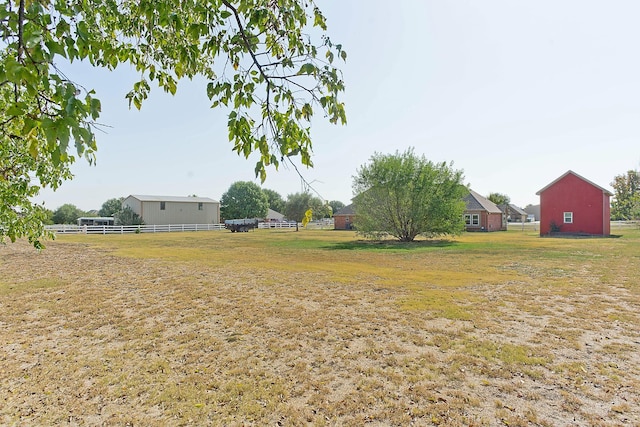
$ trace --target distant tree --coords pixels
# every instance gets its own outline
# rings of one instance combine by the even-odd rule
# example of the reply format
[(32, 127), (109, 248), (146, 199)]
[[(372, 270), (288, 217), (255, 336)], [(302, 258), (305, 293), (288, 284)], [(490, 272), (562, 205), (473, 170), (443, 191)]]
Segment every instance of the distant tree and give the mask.
[(331, 201), (330, 201), (327, 203), (331, 206), (332, 214), (332, 215), (346, 206), (343, 202), (335, 200)]
[(268, 202), (268, 207), (273, 210), (279, 213), (283, 213), (285, 204), (285, 202), (281, 195), (275, 191), (270, 189), (262, 189), (263, 193), (267, 196)]
[(125, 199), (122, 197), (118, 198), (113, 198), (108, 200), (103, 203), (101, 208), (98, 212), (98, 215), (102, 217), (109, 217), (113, 216), (117, 213), (122, 210), (122, 201)]
[(611, 218), (614, 220), (629, 220), (640, 219), (640, 172), (636, 170), (630, 170), (625, 174), (616, 176), (611, 184), (614, 189), (614, 199), (611, 208)]
[(144, 223), (142, 219), (132, 208), (128, 206), (124, 206), (123, 208), (114, 214), (115, 222), (118, 225), (141, 225)]
[(313, 196), (307, 192), (297, 193), (288, 195), (284, 211), (283, 213), (288, 220), (300, 222), (305, 218), (305, 212), (311, 208), (313, 217), (318, 218), (322, 218), (323, 208), (324, 204), (321, 199)]
[(448, 234), (458, 234), (464, 230), (463, 212), (465, 207), (463, 199), (468, 190), (462, 183), (463, 176), (462, 171), (454, 170), (452, 164), (440, 163), (433, 163), (424, 157), (415, 155), (412, 148), (402, 153), (397, 152), (393, 155), (373, 154), (370, 164), (361, 167), (354, 178), (354, 207), (357, 214), (354, 221), (359, 234), (369, 238), (379, 239), (386, 236), (392, 236), (403, 242), (410, 242), (420, 235), (431, 237)]
[(267, 196), (257, 184), (247, 181), (239, 181), (232, 184), (228, 190), (222, 196), (220, 202), (220, 211), (221, 215), (224, 219), (245, 218), (265, 218), (269, 207)]
[(319, 198), (316, 197), (312, 199), (313, 202), (311, 206), (313, 214), (313, 218), (317, 219), (326, 218), (331, 218), (333, 211), (331, 206), (328, 202), (324, 202)]
[(76, 224), (78, 218), (84, 215), (84, 212), (72, 204), (64, 204), (58, 208), (53, 212), (52, 219), (55, 224)]
[(502, 206), (507, 205), (510, 203), (510, 197), (504, 194), (493, 192), (495, 193), (490, 193), (487, 198), (489, 200), (498, 206)]

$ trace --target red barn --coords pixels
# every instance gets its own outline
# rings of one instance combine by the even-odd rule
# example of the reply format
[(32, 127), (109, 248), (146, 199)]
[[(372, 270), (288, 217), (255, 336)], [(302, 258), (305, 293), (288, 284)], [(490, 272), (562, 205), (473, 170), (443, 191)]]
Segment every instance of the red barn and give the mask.
[(608, 236), (610, 232), (610, 198), (613, 194), (604, 188), (597, 185), (572, 171), (568, 171), (548, 185), (536, 193), (540, 198), (540, 236), (556, 233), (596, 235)]

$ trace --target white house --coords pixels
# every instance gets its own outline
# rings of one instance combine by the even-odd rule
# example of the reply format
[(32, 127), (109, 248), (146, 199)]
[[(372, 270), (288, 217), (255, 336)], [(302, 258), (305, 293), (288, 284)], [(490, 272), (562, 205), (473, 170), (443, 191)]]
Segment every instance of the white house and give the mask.
[(153, 196), (147, 195), (131, 195), (124, 199), (122, 203), (123, 207), (128, 206), (137, 214), (141, 217), (145, 224), (150, 225), (185, 224), (218, 224), (220, 221), (220, 203), (210, 198), (202, 197)]

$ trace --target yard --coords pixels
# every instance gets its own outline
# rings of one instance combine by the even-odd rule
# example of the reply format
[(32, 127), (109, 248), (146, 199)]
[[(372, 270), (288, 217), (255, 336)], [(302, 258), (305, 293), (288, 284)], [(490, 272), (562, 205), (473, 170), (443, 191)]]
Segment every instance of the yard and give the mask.
[(0, 246), (0, 425), (306, 425), (575, 426), (640, 425), (640, 233), (636, 228), (611, 229), (620, 238), (564, 239), (541, 238), (531, 229), (494, 233), (468, 233), (451, 240), (408, 244), (363, 242), (353, 233), (328, 230), (257, 230), (249, 233), (209, 232), (150, 234), (61, 236), (39, 254), (24, 242)]

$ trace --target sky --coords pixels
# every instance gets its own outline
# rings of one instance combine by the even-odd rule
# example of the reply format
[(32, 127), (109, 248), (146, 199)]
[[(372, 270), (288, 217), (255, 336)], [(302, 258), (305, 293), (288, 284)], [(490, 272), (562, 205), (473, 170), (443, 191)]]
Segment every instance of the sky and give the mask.
[[(332, 42), (342, 44), (349, 58), (340, 66), (347, 89), (342, 98), (346, 105), (348, 125), (331, 125), (319, 114), (312, 120), (313, 168), (300, 167), (303, 176), (320, 198), (351, 203), (353, 177), (374, 153), (390, 154), (410, 148), (434, 162), (452, 162), (455, 169), (463, 170), (465, 184), (482, 195), (496, 192), (508, 195), (513, 203), (521, 207), (540, 203), (536, 192), (570, 169), (608, 190), (615, 176), (640, 167), (640, 56), (638, 52), (640, 4), (637, 0), (600, 1), (584, 0), (547, 1), (491, 0), (432, 1), (428, 0), (360, 0), (340, 1), (316, 0), (327, 19)], [(138, 76), (124, 66), (112, 73), (80, 65), (69, 69), (70, 78), (95, 91), (102, 102), (104, 132), (98, 133), (97, 163), (93, 167), (80, 159), (72, 168), (75, 177), (54, 192), (46, 188), (35, 200), (52, 210), (68, 202), (84, 210), (99, 209), (106, 200), (131, 194), (210, 197), (218, 201), (235, 181), (251, 181), (281, 194), (283, 198), (306, 189), (297, 173), (291, 168), (269, 169), (267, 180), (261, 184), (254, 174), (255, 156), (246, 159), (233, 152), (227, 135), (225, 110), (210, 108), (204, 80), (182, 81), (174, 97), (154, 88), (141, 110), (129, 109), (125, 96)]]

